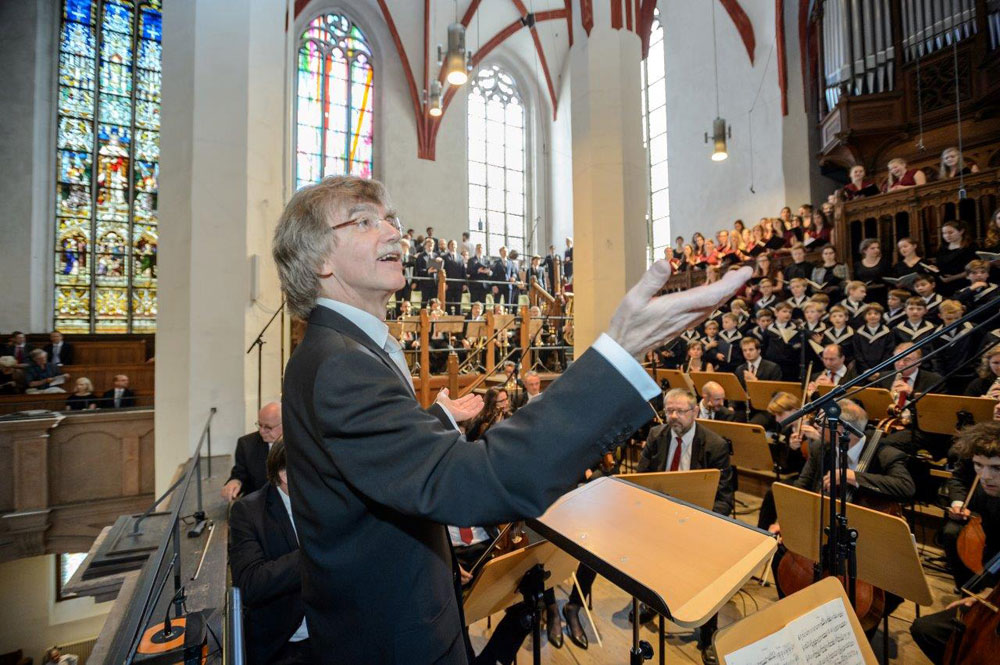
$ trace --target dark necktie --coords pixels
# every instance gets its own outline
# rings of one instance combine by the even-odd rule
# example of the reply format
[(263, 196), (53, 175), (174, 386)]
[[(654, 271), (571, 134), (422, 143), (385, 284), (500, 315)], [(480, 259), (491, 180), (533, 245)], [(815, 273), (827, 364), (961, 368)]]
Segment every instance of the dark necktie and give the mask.
[(669, 471), (675, 471), (679, 470), (681, 458), (682, 442), (682, 438), (679, 436), (676, 437), (677, 445), (674, 452), (672, 457), (670, 466)]

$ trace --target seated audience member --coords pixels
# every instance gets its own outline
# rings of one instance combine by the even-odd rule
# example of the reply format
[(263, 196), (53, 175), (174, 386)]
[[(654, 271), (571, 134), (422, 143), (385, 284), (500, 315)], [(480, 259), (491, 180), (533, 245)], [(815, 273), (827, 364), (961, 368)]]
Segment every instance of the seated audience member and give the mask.
[(911, 274), (920, 272), (933, 271), (933, 267), (928, 265), (920, 254), (920, 247), (916, 240), (909, 237), (905, 237), (897, 240), (897, 250), (901, 259), (894, 265), (892, 270), (897, 278), (904, 277)]
[(938, 269), (937, 278), (941, 281), (940, 291), (943, 296), (950, 297), (964, 284), (967, 276), (966, 267), (969, 262), (977, 258), (975, 238), (967, 222), (960, 220), (949, 220), (942, 223), (941, 228), (941, 243), (934, 258), (934, 266)]
[[(964, 324), (938, 337), (932, 344), (936, 352), (931, 366), (938, 373), (942, 375), (953, 372), (947, 380), (946, 387), (941, 387), (937, 391), (958, 395), (963, 394), (976, 374), (970, 361), (977, 350), (976, 337), (973, 331), (974, 325), (968, 321)], [(941, 323), (936, 330), (940, 331), (957, 321), (964, 315), (964, 307), (956, 300), (943, 300), (939, 308)]]
[(64, 654), (59, 647), (52, 647), (45, 652), (42, 659), (43, 665), (78, 665), (79, 661), (79, 657), (74, 654)]
[(924, 320), (927, 310), (925, 301), (917, 295), (906, 300), (906, 317), (893, 329), (898, 342), (916, 342), (932, 333), (936, 327), (933, 323)]
[(835, 300), (839, 297), (840, 290), (842, 283), (848, 279), (848, 274), (846, 266), (838, 260), (836, 249), (832, 246), (828, 245), (821, 251), (822, 263), (813, 270), (811, 280), (820, 286), (823, 292)]
[(918, 275), (913, 283), (913, 289), (923, 301), (925, 305), (925, 310), (924, 318), (933, 323), (939, 322), (938, 308), (943, 300), (942, 296), (936, 292), (936, 286), (934, 278), (924, 274)]
[(867, 196), (871, 196), (879, 193), (879, 189), (874, 180), (866, 178), (866, 174), (864, 166), (856, 165), (850, 168), (849, 175), (850, 181), (842, 190), (845, 200), (849, 201), (856, 198), (861, 198)]
[(696, 417), (702, 419), (726, 421), (734, 421), (735, 414), (733, 410), (725, 406), (726, 396), (723, 387), (718, 383), (714, 381), (708, 381), (703, 384), (701, 392), (702, 397), (698, 404), (698, 412)]
[(52, 363), (48, 359), (48, 355), (44, 350), (35, 348), (29, 354), (31, 362), (25, 370), (26, 381), (28, 386), (27, 393), (65, 393), (64, 389), (60, 387), (70, 375), (63, 373)]
[(980, 172), (978, 166), (974, 164), (966, 165), (961, 152), (957, 147), (949, 147), (942, 152), (938, 175), (940, 180), (943, 180), (957, 177), (961, 175), (969, 175)]
[(829, 309), (828, 326), (823, 335), (824, 344), (838, 344), (848, 356), (853, 352), (853, 340), (854, 330), (847, 324), (848, 318), (847, 310), (843, 307), (839, 305), (835, 305)]
[(786, 302), (780, 302), (774, 308), (775, 321), (767, 328), (767, 340), (764, 346), (764, 358), (777, 364), (781, 369), (783, 380), (790, 381), (798, 381), (801, 368), (801, 362), (802, 340), (797, 327), (792, 320), (793, 307)]
[[(968, 312), (975, 309), (1000, 295), (996, 284), (990, 283), (990, 265), (987, 261), (976, 259), (969, 262), (966, 266), (967, 277), (970, 284), (955, 293), (955, 299), (962, 303)], [(980, 317), (975, 318), (977, 323), (988, 318), (989, 312)]]
[(122, 374), (114, 376), (113, 388), (106, 391), (102, 397), (101, 408), (126, 408), (135, 406), (135, 394), (129, 387), (129, 376)]
[(978, 371), (978, 376), (969, 383), (963, 394), (974, 397), (987, 397), (1000, 401), (1000, 345), (995, 345), (987, 349), (981, 359)]
[(707, 362), (704, 358), (704, 344), (699, 340), (691, 340), (687, 346), (687, 359), (683, 369), (684, 373), (697, 372), (710, 372), (715, 371), (714, 366), (711, 362)]
[(888, 162), (888, 177), (882, 188), (882, 192), (890, 192), (926, 184), (926, 175), (920, 169), (909, 169), (906, 161), (901, 158), (894, 158)]
[(228, 555), (233, 584), (241, 589), (245, 606), (244, 629), (248, 665), (287, 664), (305, 664), (315, 662), (315, 656), (310, 652), (309, 636), (301, 593), (300, 551), (289, 497), (286, 464), (287, 457), (283, 441), (277, 440), (266, 457), (266, 484), (234, 504), (230, 512)]
[(75, 387), (75, 391), (67, 398), (65, 410), (92, 410), (98, 407), (98, 399), (93, 390), (93, 385), (89, 378), (84, 377), (76, 378)]
[(17, 366), (17, 363), (13, 356), (5, 355), (0, 357), (0, 395), (7, 395), (20, 394), (23, 390), (23, 375)]
[(862, 313), (866, 303), (867, 288), (863, 282), (854, 280), (848, 282), (845, 286), (847, 297), (837, 303), (847, 311), (848, 319), (848, 324), (855, 330), (864, 323)]
[(26, 341), (26, 337), (24, 333), (20, 331), (14, 331), (10, 336), (8, 345), (0, 351), (0, 355), (14, 357), (17, 365), (26, 366), (30, 363), (29, 350)]
[(911, 295), (909, 291), (902, 289), (891, 289), (887, 294), (887, 298), (886, 311), (883, 317), (885, 325), (891, 329), (893, 329), (906, 318), (906, 303)]
[(761, 343), (756, 337), (748, 336), (742, 339), (740, 345), (744, 359), (744, 363), (737, 367), (734, 373), (745, 390), (747, 380), (756, 380), (777, 381), (781, 380), (781, 368), (773, 362), (761, 358)]
[(811, 395), (815, 394), (818, 386), (835, 386), (853, 379), (857, 374), (853, 369), (847, 366), (845, 355), (841, 346), (837, 344), (828, 344), (823, 350), (821, 357), (823, 368), (807, 386), (807, 392)]
[[(1000, 422), (979, 422), (964, 429), (957, 437), (954, 448), (962, 460), (959, 467), (947, 483), (951, 503), (942, 532), (943, 545), (957, 585), (962, 585), (973, 573), (966, 569), (957, 553), (956, 541), (959, 533), (972, 513), (980, 515), (985, 536), (985, 545), (982, 559), (984, 563), (1000, 551)], [(963, 597), (947, 606), (944, 611), (916, 618), (910, 629), (915, 643), (935, 665), (944, 665), (946, 645), (960, 624), (956, 619), (956, 610), (969, 608), (977, 600)], [(965, 503), (974, 473), (979, 476), (979, 483), (969, 503)], [(996, 576), (988, 576), (987, 584), (997, 584)], [(982, 654), (984, 663), (989, 661), (987, 654)]]
[(877, 303), (868, 303), (863, 312), (864, 325), (856, 329), (852, 340), (853, 344), (855, 368), (857, 373), (862, 373), (876, 366), (883, 361), (890, 357), (892, 348), (896, 342), (895, 336), (890, 328), (883, 323), (884, 308)]
[(50, 333), (50, 343), (43, 348), (47, 352), (51, 362), (56, 366), (69, 365), (73, 365), (73, 349), (72, 345), (64, 341), (62, 333), (58, 331), (54, 331)]
[(263, 406), (258, 413), (257, 422), (257, 431), (244, 435), (238, 439), (234, 456), (234, 463), (229, 478), (221, 490), (221, 496), (228, 501), (234, 501), (241, 493), (245, 496), (263, 487), (267, 479), (266, 462), (269, 450), (282, 435), (282, 418), (280, 402), (271, 402)]
[(853, 270), (854, 279), (863, 282), (867, 286), (866, 299), (870, 302), (882, 302), (885, 295), (886, 285), (884, 278), (891, 274), (891, 266), (887, 258), (882, 255), (880, 240), (874, 238), (865, 238), (859, 245), (860, 260), (854, 261)]

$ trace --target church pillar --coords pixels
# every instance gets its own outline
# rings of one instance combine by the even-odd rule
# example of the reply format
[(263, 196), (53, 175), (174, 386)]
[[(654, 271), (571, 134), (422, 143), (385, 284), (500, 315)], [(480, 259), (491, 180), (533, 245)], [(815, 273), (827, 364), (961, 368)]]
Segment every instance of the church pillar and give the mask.
[(641, 114), (640, 39), (633, 31), (611, 28), (610, 3), (593, 3), (593, 26), (588, 35), (577, 25), (574, 33), (579, 35), (570, 52), (571, 123), (572, 127), (574, 252), (573, 276), (576, 354), (581, 353), (606, 329), (617, 304), (644, 271), (647, 237), (645, 217), (648, 197), (647, 160), (642, 140)]
[[(246, 349), (280, 302), (269, 252), (270, 234), (282, 207), (285, 38), (284, 3), (249, 3), (238, 0), (165, 2), (160, 196), (159, 303), (156, 349), (156, 491), (164, 491), (177, 468), (193, 452), (211, 407), (218, 408), (212, 427), (213, 455), (232, 452), (236, 438), (250, 429), (256, 415), (256, 353), (246, 356)], [(280, 390), (280, 325), (270, 329), (264, 349), (264, 402), (276, 398)], [(259, 299), (251, 301), (253, 255), (259, 256), (256, 285)], [(221, 485), (229, 469), (212, 468)]]

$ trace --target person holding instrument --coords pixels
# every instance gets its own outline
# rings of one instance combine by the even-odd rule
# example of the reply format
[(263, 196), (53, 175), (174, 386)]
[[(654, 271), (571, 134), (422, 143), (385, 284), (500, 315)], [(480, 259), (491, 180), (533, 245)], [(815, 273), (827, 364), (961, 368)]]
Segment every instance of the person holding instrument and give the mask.
[(295, 192), (276, 226), (272, 251), (289, 311), (307, 321), (306, 333), (287, 364), (283, 389), (283, 424), (288, 453), (291, 501), (301, 545), (305, 611), (315, 651), (327, 664), (438, 663), (463, 665), (473, 659), (461, 607), (457, 572), (444, 525), (470, 526), (537, 517), (574, 484), (590, 461), (620, 443), (649, 418), (648, 401), (660, 391), (635, 359), (701, 322), (749, 278), (749, 269), (730, 270), (719, 282), (657, 297), (671, 273), (667, 261), (656, 261), (621, 301), (607, 329), (546, 391), (546, 398), (530, 402), (512, 418), (490, 428), (479, 443), (465, 440), (454, 423), (474, 417), (483, 406), (477, 395), (454, 398), (444, 390), (427, 410), (419, 404), (400, 348), (383, 321), (388, 299), (404, 283), (399, 246), (402, 226), (382, 183), (351, 176), (333, 176)]
[[(986, 543), (980, 560), (984, 563), (1000, 553), (1000, 421), (975, 423), (962, 430), (956, 438), (954, 447), (963, 462), (947, 486), (952, 500), (945, 531), (957, 532), (973, 513), (980, 516)], [(931, 661), (938, 665), (945, 663), (945, 648), (960, 624), (955, 621), (957, 608), (967, 610), (977, 601), (970, 597), (963, 597), (952, 603), (943, 611), (917, 618), (909, 628), (914, 641)], [(957, 557), (957, 551), (946, 541), (946, 552), (957, 583), (966, 581), (971, 574)], [(978, 478), (977, 489), (969, 495), (973, 472)], [(987, 653), (981, 653), (979, 662), (987, 662), (991, 659)], [(996, 585), (997, 579), (986, 579), (987, 586)]]

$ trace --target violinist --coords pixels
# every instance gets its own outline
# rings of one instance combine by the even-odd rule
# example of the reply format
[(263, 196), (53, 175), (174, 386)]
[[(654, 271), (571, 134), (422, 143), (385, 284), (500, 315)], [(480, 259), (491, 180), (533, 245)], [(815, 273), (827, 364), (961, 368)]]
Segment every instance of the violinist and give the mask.
[[(947, 531), (954, 524), (959, 525), (973, 513), (980, 515), (985, 536), (985, 545), (982, 557), (983, 563), (1000, 552), (1000, 422), (995, 421), (977, 423), (962, 430), (955, 440), (955, 449), (962, 459), (961, 473), (957, 472), (948, 486), (953, 505), (949, 508)], [(914, 641), (934, 664), (945, 663), (945, 647), (958, 626), (955, 609), (971, 607), (976, 601), (972, 598), (961, 598), (948, 606), (944, 611), (916, 618), (910, 629)], [(964, 503), (971, 483), (970, 471), (978, 475), (977, 487), (967, 505)], [(959, 561), (961, 568), (953, 567), (957, 583), (970, 574)], [(952, 558), (958, 559), (954, 549), (946, 544), (946, 551), (953, 566)], [(988, 586), (996, 585), (997, 579), (987, 581)], [(989, 660), (986, 654), (980, 654), (984, 663)]]
[[(917, 407), (906, 407), (906, 402), (916, 395), (923, 394), (938, 383), (943, 377), (920, 366), (923, 354), (922, 349), (916, 349), (894, 363), (895, 373), (886, 376), (878, 381), (875, 386), (889, 389), (897, 416), (910, 424), (911, 428), (890, 434), (886, 439), (886, 443), (893, 445), (908, 453), (913, 454), (922, 449), (928, 450), (938, 459), (945, 456), (949, 443), (947, 437), (924, 432), (917, 426)], [(904, 342), (894, 346), (893, 355), (897, 354), (914, 346), (913, 342)]]
[[(803, 437), (799, 436), (792, 440), (790, 436), (806, 425), (802, 419), (783, 428), (778, 423), (794, 413), (801, 405), (799, 398), (790, 393), (780, 391), (774, 394), (765, 411), (758, 412), (751, 417), (750, 424), (759, 424), (765, 429), (772, 458), (776, 467), (780, 473), (799, 473), (806, 461), (802, 446)], [(777, 517), (773, 494), (769, 487), (762, 501), (758, 519), (758, 528), (767, 529), (777, 522)]]
[(823, 349), (821, 356), (824, 369), (814, 380), (810, 381), (807, 387), (807, 393), (813, 395), (817, 390), (817, 386), (835, 386), (855, 378), (857, 375), (853, 368), (846, 365), (846, 357), (840, 344), (828, 344)]

